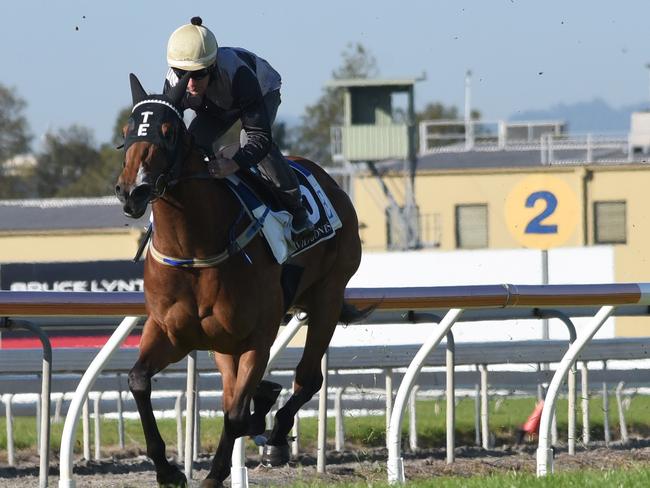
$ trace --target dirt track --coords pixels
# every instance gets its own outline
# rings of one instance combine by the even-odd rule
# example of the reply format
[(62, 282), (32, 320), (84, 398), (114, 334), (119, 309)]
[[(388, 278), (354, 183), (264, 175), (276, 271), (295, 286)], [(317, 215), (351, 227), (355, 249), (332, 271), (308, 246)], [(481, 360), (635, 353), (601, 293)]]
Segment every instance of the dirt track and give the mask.
[[(298, 481), (314, 482), (318, 478), (329, 485), (339, 482), (382, 482), (386, 480), (386, 449), (374, 449), (365, 451), (328, 452), (327, 474), (321, 476), (316, 473), (316, 462), (313, 456), (303, 455), (289, 466), (270, 469), (253, 462), (249, 463), (249, 483), (256, 486), (283, 485)], [(442, 448), (404, 454), (406, 479), (427, 478), (444, 475), (449, 476), (471, 476), (510, 471), (535, 473), (535, 446), (530, 445), (515, 449), (509, 446), (487, 451), (473, 447), (460, 447), (456, 449), (456, 462), (448, 466), (445, 461), (445, 452)], [(107, 459), (100, 462), (80, 463), (75, 468), (75, 479), (78, 488), (129, 487), (155, 486), (155, 475), (152, 464), (142, 454), (132, 457)], [(597, 469), (620, 468), (641, 464), (650, 467), (650, 440), (636, 440), (625, 446), (614, 444), (607, 448), (600, 443), (594, 443), (589, 449), (579, 448), (576, 456), (569, 456), (564, 449), (558, 449), (555, 460), (555, 471), (583, 469)], [(0, 463), (0, 486), (10, 486), (14, 488), (30, 488), (38, 485), (38, 460), (33, 457), (19, 459), (20, 468), (10, 468)], [(209, 458), (203, 457), (193, 475), (194, 480), (201, 480), (207, 473)], [(52, 469), (48, 486), (58, 487), (58, 469)], [(194, 481), (190, 486), (197, 486), (198, 482)]]

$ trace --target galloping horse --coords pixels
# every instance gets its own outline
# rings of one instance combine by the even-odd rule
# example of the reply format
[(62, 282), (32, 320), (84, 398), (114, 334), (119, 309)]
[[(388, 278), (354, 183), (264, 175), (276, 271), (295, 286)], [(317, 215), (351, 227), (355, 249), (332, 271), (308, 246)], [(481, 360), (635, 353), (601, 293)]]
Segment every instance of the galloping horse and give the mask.
[[(264, 429), (264, 419), (279, 394), (270, 382), (262, 381), (270, 350), (283, 317), (289, 309), (305, 311), (309, 316), (306, 341), (302, 357), (296, 369), (293, 395), (277, 413), (268, 443), (282, 455), (289, 452), (287, 438), (297, 410), (320, 389), (322, 382), (320, 363), (338, 322), (351, 322), (365, 314), (344, 301), (344, 289), (360, 264), (361, 248), (356, 214), (348, 197), (318, 165), (303, 158), (294, 158), (314, 175), (340, 218), (342, 226), (333, 237), (291, 258), (289, 262), (298, 277), (289, 295), (282, 285), (283, 267), (273, 258), (259, 232), (245, 245), (232, 236), (242, 236), (251, 224), (241, 217), (240, 203), (223, 181), (207, 177), (203, 153), (193, 143), (183, 121), (180, 103), (189, 80), (186, 75), (168, 95), (147, 95), (136, 76), (130, 75), (133, 111), (125, 129), (125, 161), (115, 189), (127, 216), (139, 218), (152, 203), (154, 230), (144, 269), (145, 302), (148, 315), (141, 338), (139, 356), (128, 377), (129, 386), (137, 404), (147, 444), (147, 454), (155, 463), (157, 483), (167, 486), (185, 486), (187, 481), (180, 469), (166, 460), (164, 442), (158, 430), (151, 403), (151, 378), (170, 364), (181, 360), (193, 350), (214, 351), (216, 364), (222, 376), (224, 426), (211, 469), (201, 487), (219, 487), (229, 474), (234, 440), (240, 436), (261, 434)], [(162, 265), (153, 253), (175, 257), (177, 266)], [(250, 412), (251, 399), (256, 411)]]

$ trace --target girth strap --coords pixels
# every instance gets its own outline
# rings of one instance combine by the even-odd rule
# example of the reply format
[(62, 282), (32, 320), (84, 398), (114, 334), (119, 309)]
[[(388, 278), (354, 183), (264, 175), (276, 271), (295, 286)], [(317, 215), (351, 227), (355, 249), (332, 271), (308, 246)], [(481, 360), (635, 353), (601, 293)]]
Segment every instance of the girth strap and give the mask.
[(230, 242), (226, 250), (216, 255), (205, 258), (178, 258), (165, 255), (154, 248), (153, 241), (150, 243), (149, 250), (153, 259), (162, 264), (175, 267), (202, 268), (209, 267), (213, 267), (224, 261), (241, 250), (260, 232), (265, 219), (269, 212), (268, 207), (259, 219), (251, 216), (251, 222), (241, 234), (237, 238)]

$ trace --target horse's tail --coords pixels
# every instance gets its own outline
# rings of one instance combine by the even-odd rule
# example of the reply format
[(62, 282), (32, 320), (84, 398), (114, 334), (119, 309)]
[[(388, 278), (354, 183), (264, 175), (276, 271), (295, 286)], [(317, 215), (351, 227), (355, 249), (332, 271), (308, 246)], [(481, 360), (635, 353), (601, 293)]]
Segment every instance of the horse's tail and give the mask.
[(361, 309), (358, 308), (354, 305), (344, 300), (342, 307), (339, 318), (339, 323), (344, 323), (342, 324), (348, 325), (352, 323), (357, 323), (362, 321), (370, 315), (377, 307), (379, 303), (371, 305), (365, 308)]

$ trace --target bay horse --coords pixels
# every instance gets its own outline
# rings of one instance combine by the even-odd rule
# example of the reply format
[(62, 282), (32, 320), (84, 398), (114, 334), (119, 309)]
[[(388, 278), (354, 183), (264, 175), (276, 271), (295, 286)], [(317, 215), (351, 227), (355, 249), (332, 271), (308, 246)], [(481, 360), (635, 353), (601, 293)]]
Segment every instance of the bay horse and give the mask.
[[(277, 385), (262, 380), (271, 347), (287, 310), (300, 310), (308, 313), (308, 329), (302, 357), (296, 369), (293, 394), (277, 413), (268, 443), (272, 454), (288, 456), (288, 437), (296, 411), (322, 387), (320, 363), (338, 323), (355, 321), (366, 314), (343, 300), (345, 287), (359, 266), (361, 254), (357, 215), (348, 196), (324, 170), (308, 159), (294, 158), (313, 174), (330, 200), (343, 224), (335, 236), (291, 258), (289, 264), (300, 272), (289, 299), (282, 285), (283, 266), (273, 258), (259, 232), (245, 246), (232, 240), (251, 224), (240, 216), (240, 203), (222, 180), (208, 177), (202, 152), (195, 146), (183, 120), (180, 104), (189, 80), (187, 74), (168, 95), (148, 95), (134, 74), (130, 74), (133, 112), (125, 129), (124, 166), (114, 189), (127, 217), (140, 218), (151, 202), (154, 229), (144, 268), (144, 291), (147, 314), (139, 348), (139, 356), (128, 376), (129, 387), (136, 401), (146, 441), (147, 454), (155, 464), (157, 482), (162, 486), (186, 486), (187, 480), (179, 468), (166, 459), (164, 442), (157, 427), (151, 405), (151, 378), (170, 364), (179, 361), (194, 349), (212, 351), (222, 378), (224, 422), (220, 440), (206, 479), (202, 481), (201, 487), (220, 487), (230, 473), (234, 440), (240, 436), (261, 434), (265, 427), (264, 419), (278, 396)], [(177, 267), (163, 264), (154, 258), (153, 252), (179, 259)], [(251, 400), (256, 408), (251, 414)], [(217, 254), (221, 260), (211, 260)]]

